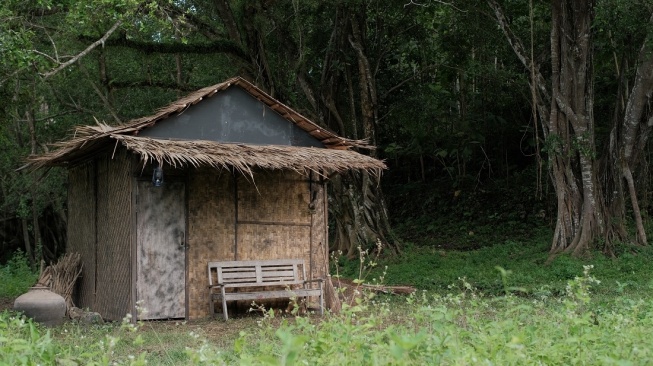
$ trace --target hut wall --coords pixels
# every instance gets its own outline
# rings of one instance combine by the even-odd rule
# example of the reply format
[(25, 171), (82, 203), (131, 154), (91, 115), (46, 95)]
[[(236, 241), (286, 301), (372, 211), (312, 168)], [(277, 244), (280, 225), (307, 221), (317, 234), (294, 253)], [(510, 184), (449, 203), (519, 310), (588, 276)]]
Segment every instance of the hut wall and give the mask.
[(327, 273), (328, 259), (327, 215), (328, 211), (327, 204), (326, 188), (324, 183), (320, 182), (313, 182), (311, 184), (312, 198), (314, 195), (314, 202), (312, 202), (311, 221), (311, 246), (310, 251), (311, 274), (312, 278), (325, 278)]
[[(237, 256), (238, 260), (257, 260), (290, 258), (304, 260), (306, 273), (309, 279), (314, 269), (312, 265), (312, 219), (313, 211), (310, 206), (311, 192), (312, 185), (308, 177), (291, 171), (274, 170), (276, 171), (259, 171), (254, 176), (254, 181), (244, 176), (239, 176), (237, 183)], [(267, 307), (285, 307), (286, 302), (282, 300), (264, 302)], [(236, 305), (239, 310), (245, 310), (251, 307), (251, 302), (243, 301)]]
[(105, 319), (116, 320), (122, 319), (127, 313), (131, 313), (132, 269), (132, 228), (133, 222), (132, 209), (132, 190), (131, 157), (124, 149), (120, 149), (113, 156), (108, 154), (97, 158), (96, 172), (97, 176), (97, 239), (96, 278), (96, 298), (94, 310), (99, 312)]
[(244, 176), (239, 176), (237, 180), (237, 195), (238, 199), (237, 212), (237, 259), (242, 260), (296, 258), (304, 259), (306, 264), (310, 264), (311, 213), (309, 209), (309, 184), (306, 177), (293, 172), (283, 171), (265, 171), (254, 175), (254, 181)]
[(77, 282), (74, 294), (74, 302), (78, 307), (94, 309), (95, 298), (96, 264), (95, 260), (96, 252), (96, 211), (95, 160), (68, 169), (68, 204), (69, 212), (67, 226), (68, 239), (67, 244), (67, 251), (79, 253), (83, 264), (81, 276)]
[[(307, 177), (293, 172), (283, 171), (259, 171), (254, 174), (254, 180), (240, 174), (233, 175), (225, 170), (201, 169), (190, 171), (188, 182), (188, 249), (187, 253), (188, 273), (188, 306), (190, 319), (198, 319), (209, 315), (206, 267), (209, 261), (297, 258), (305, 260), (308, 276), (323, 277), (326, 259), (326, 206), (324, 184), (318, 182), (310, 183)], [(310, 210), (311, 189), (316, 190), (314, 208)]]
[(235, 259), (235, 202), (234, 179), (231, 173), (226, 170), (203, 169), (191, 171), (188, 184), (188, 231), (187, 238), (188, 242), (187, 259), (188, 280), (187, 284), (188, 292), (188, 318), (193, 319), (205, 317), (209, 315), (207, 280), (207, 266), (209, 261), (230, 260)]

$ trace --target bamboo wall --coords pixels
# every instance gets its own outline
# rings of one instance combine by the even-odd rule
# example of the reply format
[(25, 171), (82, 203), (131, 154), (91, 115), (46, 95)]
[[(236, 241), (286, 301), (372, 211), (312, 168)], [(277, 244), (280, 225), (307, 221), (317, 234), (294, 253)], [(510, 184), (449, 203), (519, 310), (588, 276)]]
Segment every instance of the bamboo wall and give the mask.
[(97, 159), (97, 221), (96, 296), (94, 310), (100, 313), (105, 319), (116, 320), (122, 319), (127, 313), (131, 313), (132, 267), (132, 230), (133, 224), (132, 209), (132, 186), (131, 159), (129, 154), (123, 149), (119, 149), (113, 157), (107, 154)]
[(112, 156), (107, 153), (69, 169), (68, 208), (68, 236), (67, 251), (80, 253), (83, 266), (81, 276), (76, 285), (74, 293), (75, 304), (79, 307), (91, 309), (100, 313), (103, 318), (110, 320), (121, 320), (131, 309), (131, 259), (132, 235), (131, 194), (132, 190), (131, 157), (124, 149), (120, 149)]
[(188, 290), (188, 317), (192, 319), (204, 317), (209, 314), (207, 269), (208, 261), (221, 260), (232, 260), (235, 256), (235, 229), (235, 201), (234, 182), (232, 174), (228, 170), (205, 169), (191, 171), (188, 184), (188, 230), (187, 234), (188, 248), (187, 252)]
[(95, 274), (96, 269), (95, 256), (96, 244), (96, 207), (95, 162), (92, 160), (84, 164), (68, 169), (68, 191), (67, 252), (76, 252), (80, 254), (83, 265), (81, 276), (78, 280), (74, 292), (74, 303), (81, 308), (94, 308), (95, 302)]
[(237, 230), (237, 260), (255, 260), (293, 258), (303, 258), (309, 264), (310, 247), (311, 215), (308, 207), (310, 194), (307, 179), (293, 172), (281, 171), (267, 171), (256, 174), (253, 181), (242, 175), (237, 177), (237, 188), (238, 206), (237, 217), (238, 221)]
[[(241, 174), (232, 175), (224, 170), (219, 171), (213, 170), (192, 171), (189, 181), (189, 241), (188, 258), (189, 318), (194, 319), (209, 316), (207, 281), (207, 265), (209, 261), (297, 258), (303, 259), (308, 267), (307, 274), (322, 277), (326, 255), (321, 254), (326, 248), (326, 225), (324, 192), (323, 185), (316, 183), (310, 184), (307, 177), (289, 171), (259, 171), (254, 176), (254, 180)], [(316, 190), (316, 209), (310, 210), (311, 187)]]
[(311, 190), (315, 192), (314, 196), (315, 200), (312, 205), (313, 206), (311, 222), (311, 247), (310, 258), (311, 278), (325, 278), (328, 271), (328, 260), (327, 215), (328, 211), (327, 204), (327, 192), (324, 184), (315, 182), (311, 185)]

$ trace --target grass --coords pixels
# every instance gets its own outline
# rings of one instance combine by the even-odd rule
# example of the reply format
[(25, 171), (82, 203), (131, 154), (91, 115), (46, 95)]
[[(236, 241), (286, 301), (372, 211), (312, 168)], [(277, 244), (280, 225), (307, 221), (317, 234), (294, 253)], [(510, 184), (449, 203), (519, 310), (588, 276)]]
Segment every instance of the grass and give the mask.
[[(540, 294), (555, 296), (563, 295), (568, 282), (581, 273), (585, 265), (593, 265), (593, 275), (603, 280), (594, 288), (595, 296), (608, 298), (625, 295), (638, 297), (653, 289), (653, 282), (649, 263), (653, 262), (653, 248), (630, 248), (623, 250), (618, 258), (610, 258), (598, 253), (579, 259), (564, 255), (559, 256), (549, 263), (550, 229), (542, 227), (532, 229), (530, 237), (519, 241), (509, 240), (490, 246), (483, 246), (478, 249), (464, 251), (445, 249), (429, 242), (418, 245), (409, 243), (402, 254), (398, 256), (381, 256), (374, 267), (366, 267), (362, 273), (370, 282), (383, 278), (385, 284), (412, 285), (418, 289), (443, 293), (447, 292), (451, 285), (463, 278), (481, 292), (487, 295), (497, 296), (504, 294), (504, 283), (500, 271), (497, 267), (510, 272), (507, 280), (509, 286), (520, 288), (520, 296), (531, 297)], [(344, 277), (358, 277), (361, 273), (359, 261), (346, 261), (342, 258), (338, 260), (340, 274)]]
[(650, 329), (653, 325), (653, 305), (650, 296), (636, 300), (626, 297), (616, 297), (610, 306), (596, 303), (593, 289), (600, 285), (590, 266), (585, 266), (582, 273), (568, 283), (562, 296), (533, 295), (529, 297), (514, 296), (508, 286), (502, 296), (488, 296), (461, 279), (444, 293), (424, 291), (409, 297), (396, 298), (367, 295), (353, 306), (346, 306), (340, 315), (280, 317), (268, 312), (262, 317), (247, 317), (228, 321), (209, 321), (182, 323), (166, 322), (147, 322), (135, 327), (128, 324), (83, 325), (71, 323), (49, 330), (34, 325), (8, 313), (0, 314), (0, 364), (56, 364), (86, 364), (110, 365), (117, 364), (162, 364), (166, 365), (187, 364), (293, 365), (298, 364), (333, 365), (438, 365), (464, 365), (487, 364), (518, 365), (555, 364), (584, 365), (590, 364), (615, 365), (650, 364), (653, 360), (653, 350), (650, 346)]
[[(339, 365), (380, 364), (414, 365), (429, 364), (456, 365), (487, 364), (653, 364), (649, 333), (653, 323), (653, 301), (650, 263), (653, 259), (653, 249), (623, 249), (620, 258), (613, 259), (597, 254), (581, 260), (562, 256), (547, 265), (550, 232), (545, 228), (535, 228), (520, 238), (477, 247), (473, 250), (459, 251), (438, 245), (436, 240), (407, 245), (400, 256), (379, 258), (362, 262), (338, 260), (340, 274), (349, 277), (363, 276), (369, 282), (383, 278), (383, 283), (414, 285), (419, 291), (411, 297), (368, 294), (340, 315), (286, 317), (271, 313), (250, 315), (224, 322), (218, 319), (186, 322), (144, 322), (135, 327), (130, 324), (113, 323), (98, 325), (70, 323), (47, 330), (10, 312), (0, 313), (0, 364), (54, 364), (53, 357), (61, 364), (152, 364), (156, 365), (201, 364), (290, 365), (294, 364)], [(19, 254), (17, 259), (0, 268), (4, 282), (17, 284), (19, 276), (33, 276)], [(16, 291), (14, 286), (1, 287), (0, 298)], [(474, 240), (468, 232), (467, 243)]]

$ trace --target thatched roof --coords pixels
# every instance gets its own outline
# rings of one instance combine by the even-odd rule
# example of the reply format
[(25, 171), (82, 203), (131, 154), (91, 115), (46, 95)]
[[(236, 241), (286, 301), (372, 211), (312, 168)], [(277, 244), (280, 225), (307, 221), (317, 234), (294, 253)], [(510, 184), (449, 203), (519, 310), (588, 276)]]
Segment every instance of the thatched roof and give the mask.
[[(144, 164), (151, 162), (165, 163), (175, 166), (194, 166), (231, 167), (244, 173), (252, 174), (252, 168), (275, 169), (288, 169), (300, 172), (315, 171), (343, 171), (351, 169), (361, 169), (378, 172), (386, 168), (383, 162), (351, 150), (352, 147), (373, 148), (362, 141), (345, 139), (319, 126), (273, 98), (242, 78), (237, 77), (216, 85), (201, 89), (161, 109), (151, 116), (139, 118), (118, 126), (111, 126), (99, 123), (94, 126), (77, 127), (74, 138), (54, 144), (55, 149), (49, 153), (28, 158), (31, 166), (37, 168), (48, 166), (69, 166), (85, 160), (99, 151), (109, 149), (116, 150), (120, 145), (139, 155)], [(166, 118), (184, 112), (187, 108), (228, 88), (236, 84), (286, 119), (299, 127), (324, 144), (325, 148), (270, 145), (258, 145), (231, 143), (222, 143), (211, 141), (158, 139), (138, 136), (140, 130), (149, 127)]]

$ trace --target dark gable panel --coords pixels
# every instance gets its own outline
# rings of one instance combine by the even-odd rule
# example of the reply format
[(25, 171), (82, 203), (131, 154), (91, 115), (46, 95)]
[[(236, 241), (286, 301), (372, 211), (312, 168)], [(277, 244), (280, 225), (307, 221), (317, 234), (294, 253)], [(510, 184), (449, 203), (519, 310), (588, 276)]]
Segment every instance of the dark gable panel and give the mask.
[(282, 117), (266, 105), (258, 100), (238, 86), (233, 86), (190, 107), (182, 113), (157, 122), (154, 126), (145, 129), (139, 132), (139, 136), (163, 139), (205, 140), (228, 143), (239, 143), (259, 145), (283, 145), (324, 148), (323, 144), (298, 126)]

